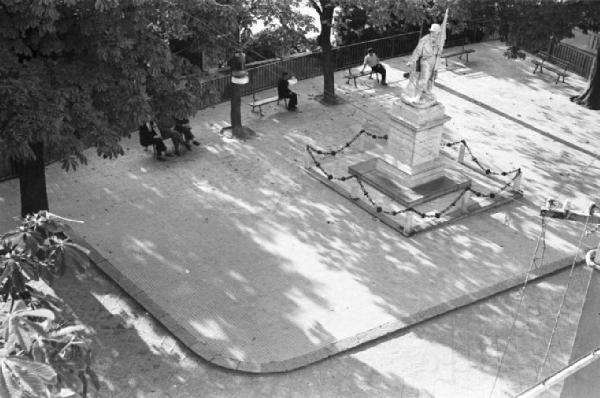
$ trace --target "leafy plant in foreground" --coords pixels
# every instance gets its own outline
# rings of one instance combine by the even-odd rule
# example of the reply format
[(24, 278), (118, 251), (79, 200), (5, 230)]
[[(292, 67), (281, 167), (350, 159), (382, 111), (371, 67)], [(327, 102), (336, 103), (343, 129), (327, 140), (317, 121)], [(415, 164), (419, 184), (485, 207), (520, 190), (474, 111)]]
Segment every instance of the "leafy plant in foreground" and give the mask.
[(71, 241), (65, 233), (65, 226), (53, 219), (49, 213), (42, 212), (27, 217), (19, 228), (0, 236), (0, 397), (18, 398), (79, 396), (86, 397), (89, 383), (99, 390), (99, 380), (91, 367), (92, 359), (89, 340), (86, 336), (86, 327), (69, 319), (63, 308), (64, 304), (61, 300), (44, 292), (44, 288), (56, 277), (62, 275), (67, 267), (74, 267), (81, 271), (89, 264), (87, 250)]

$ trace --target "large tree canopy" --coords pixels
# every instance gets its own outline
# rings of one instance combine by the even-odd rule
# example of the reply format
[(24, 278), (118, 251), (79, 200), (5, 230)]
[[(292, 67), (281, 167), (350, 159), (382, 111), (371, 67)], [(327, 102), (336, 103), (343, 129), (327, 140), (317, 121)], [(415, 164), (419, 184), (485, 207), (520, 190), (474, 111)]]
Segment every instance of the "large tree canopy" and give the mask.
[(159, 113), (184, 114), (193, 111), (195, 97), (185, 77), (195, 71), (193, 67), (182, 58), (172, 54), (168, 46), (168, 39), (181, 33), (171, 28), (176, 25), (167, 3), (160, 1), (143, 0), (121, 1), (63, 0), (32, 2), (3, 0), (0, 12), (0, 50), (3, 61), (0, 65), (0, 110), (0, 128), (3, 153), (16, 160), (25, 160), (33, 156), (29, 143), (42, 142), (64, 161), (67, 167), (85, 159), (82, 150), (94, 145), (101, 156), (113, 157), (123, 153), (119, 140), (149, 116)]
[[(188, 33), (185, 39), (191, 50), (200, 51), (209, 48), (212, 56), (226, 61), (232, 53), (241, 50), (248, 50), (248, 59), (255, 60), (261, 60), (269, 56), (258, 51), (261, 47), (260, 38), (266, 38), (265, 43), (276, 46), (275, 53), (281, 52), (286, 47), (292, 46), (304, 41), (306, 34), (316, 30), (313, 18), (300, 12), (302, 0), (218, 0), (205, 2), (205, 7), (198, 7), (193, 1), (185, 3), (191, 4), (185, 23), (188, 28)], [(261, 32), (257, 35), (252, 33), (257, 30)]]
[(44, 172), (44, 156), (49, 154), (55, 159), (62, 159), (64, 168), (69, 169), (86, 162), (84, 149), (95, 146), (97, 154), (111, 159), (124, 153), (119, 140), (150, 117), (161, 120), (189, 116), (200, 107), (202, 97), (210, 94), (201, 92), (198, 78), (200, 70), (189, 60), (197, 62), (194, 52), (211, 49), (226, 56), (239, 49), (249, 37), (250, 27), (261, 20), (267, 27), (276, 23), (284, 29), (302, 31), (310, 28), (310, 19), (296, 11), (301, 0), (38, 0), (34, 1), (0, 0), (0, 151), (17, 165), (21, 186), (22, 215), (48, 208)]
[(190, 11), (201, 12), (215, 7), (214, 2), (201, 2), (149, 0), (69, 0), (23, 1), (0, 0), (0, 146), (1, 153), (15, 162), (19, 171), (23, 214), (48, 208), (45, 189), (43, 156), (49, 153), (54, 158), (63, 160), (63, 166), (68, 169), (86, 161), (83, 149), (96, 146), (98, 155), (111, 158), (124, 153), (119, 141), (149, 117), (160, 119), (188, 116), (195, 110), (202, 93), (196, 79), (198, 69), (169, 49), (169, 40), (183, 39), (192, 33), (188, 24)]

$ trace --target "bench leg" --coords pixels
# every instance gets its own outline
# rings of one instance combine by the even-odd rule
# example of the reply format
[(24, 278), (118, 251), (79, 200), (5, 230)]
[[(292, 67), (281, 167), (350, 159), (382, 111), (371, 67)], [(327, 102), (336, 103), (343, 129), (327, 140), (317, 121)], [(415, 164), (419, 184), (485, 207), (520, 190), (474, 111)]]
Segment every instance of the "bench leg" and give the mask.
[(353, 83), (354, 81), (355, 88), (357, 88), (356, 78), (357, 77), (353, 78)]
[(469, 61), (468, 57), (469, 59), (469, 53), (464, 54), (466, 55), (466, 63), (470, 62)]
[(263, 113), (262, 110), (262, 106), (259, 106), (259, 112), (261, 117), (265, 115)]

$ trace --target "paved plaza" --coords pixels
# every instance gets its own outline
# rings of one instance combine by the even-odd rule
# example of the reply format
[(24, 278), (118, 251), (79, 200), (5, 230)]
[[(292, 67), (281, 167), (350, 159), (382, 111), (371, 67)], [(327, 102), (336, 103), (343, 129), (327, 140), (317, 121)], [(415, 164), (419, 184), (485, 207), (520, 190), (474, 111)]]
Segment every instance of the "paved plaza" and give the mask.
[[(539, 276), (560, 271), (532, 285), (510, 349), (505, 355), (503, 372), (498, 373), (498, 361), (513, 329), (511, 322), (520, 298), (516, 289), (483, 302), (478, 301), (521, 284), (530, 266), (540, 229), (539, 208), (548, 197), (570, 201), (583, 210), (599, 188), (590, 126), (599, 125), (599, 115), (570, 103), (568, 96), (581, 90), (585, 83), (573, 75), (566, 84), (554, 85), (551, 76), (532, 76), (530, 62), (504, 60), (500, 42), (478, 43), (468, 65), (454, 60), (439, 76), (436, 96), (451, 117), (444, 141), (466, 140), (480, 161), (495, 171), (522, 167), (524, 197), (503, 206), (409, 238), (403, 237), (306, 174), (306, 144), (324, 148), (340, 146), (363, 128), (377, 134), (386, 124), (387, 113), (403, 84), (403, 58), (387, 60), (390, 87), (383, 88), (364, 78), (356, 89), (337, 75), (337, 91), (344, 103), (327, 108), (314, 98), (322, 89), (322, 78), (302, 80), (295, 88), (300, 94), (300, 112), (290, 113), (275, 105), (267, 107), (263, 119), (243, 108), (243, 122), (258, 135), (244, 144), (218, 134), (229, 118), (229, 103), (202, 110), (191, 121), (202, 147), (160, 164), (140, 148), (136, 136), (124, 142), (127, 155), (115, 161), (97, 159), (91, 150), (89, 165), (67, 174), (55, 163), (46, 171), (52, 212), (85, 222), (71, 224), (75, 231), (97, 250), (97, 264), (156, 319), (132, 321), (143, 340), (143, 322), (159, 322), (181, 341), (168, 349), (184, 353), (187, 372), (169, 365), (169, 382), (158, 390), (173, 396), (195, 396), (187, 382), (202, 373), (209, 382), (192, 382), (205, 396), (337, 396), (486, 396), (493, 387), (497, 396), (513, 395), (535, 381), (535, 366), (544, 352), (546, 339), (553, 328), (554, 316), (567, 280), (572, 288), (558, 331), (560, 337), (544, 369), (545, 376), (569, 362), (590, 273), (578, 266), (570, 277), (568, 272), (580, 244), (581, 224), (550, 221), (545, 238), (544, 259), (536, 261), (533, 274)], [(1, 225), (13, 225), (18, 211), (18, 181), (0, 183)], [(99, 282), (97, 297), (108, 311), (125, 296), (107, 282)], [(265, 376), (218, 373), (208, 363)], [(377, 150), (374, 141), (362, 137), (350, 154), (366, 149)], [(598, 243), (593, 234), (582, 238), (580, 252)], [(348, 380), (334, 382), (345, 370), (353, 374)], [(143, 311), (131, 301), (123, 304), (139, 314)], [(225, 387), (209, 381), (229, 379), (234, 380)], [(163, 341), (151, 349), (159, 353), (165, 350)], [(136, 382), (120, 388), (146, 389)], [(317, 363), (282, 376), (272, 375)], [(443, 315), (448, 311), (473, 303), (477, 304)], [(450, 156), (456, 156), (454, 149), (443, 149)], [(257, 94), (259, 98), (270, 96), (271, 91)], [(197, 353), (206, 363), (191, 359)]]

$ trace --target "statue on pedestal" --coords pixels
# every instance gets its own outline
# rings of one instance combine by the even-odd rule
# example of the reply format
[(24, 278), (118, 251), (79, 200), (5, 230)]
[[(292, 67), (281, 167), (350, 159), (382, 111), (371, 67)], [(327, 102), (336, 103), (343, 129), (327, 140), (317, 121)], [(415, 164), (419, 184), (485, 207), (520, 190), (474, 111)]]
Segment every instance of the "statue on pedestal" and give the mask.
[(403, 102), (412, 106), (422, 108), (426, 108), (435, 105), (437, 102), (432, 92), (437, 70), (444, 44), (446, 35), (445, 33), (448, 14), (447, 9), (442, 25), (436, 24), (431, 24), (430, 33), (420, 39), (407, 64), (410, 69), (408, 86), (402, 91), (401, 98)]

